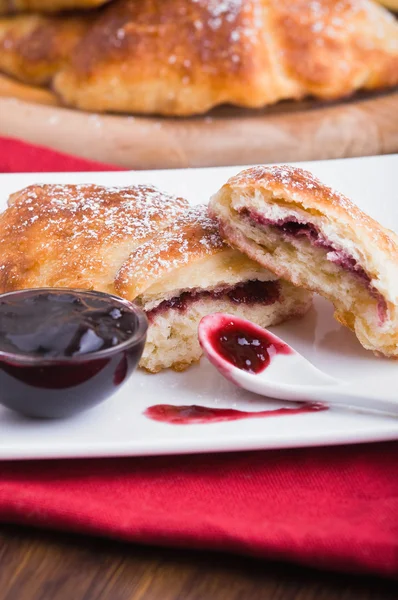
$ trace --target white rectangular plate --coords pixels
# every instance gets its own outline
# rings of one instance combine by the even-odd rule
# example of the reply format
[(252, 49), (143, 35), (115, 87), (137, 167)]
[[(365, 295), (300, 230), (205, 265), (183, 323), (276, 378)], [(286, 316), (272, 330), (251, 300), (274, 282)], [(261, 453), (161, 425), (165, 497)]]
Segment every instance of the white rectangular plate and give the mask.
[[(29, 420), (0, 407), (0, 459), (78, 457), (124, 455), (144, 455), (279, 448), (398, 439), (398, 419), (381, 416), (371, 416), (343, 410), (331, 410), (317, 413), (192, 425), (172, 425), (152, 421), (143, 415), (145, 408), (158, 403), (223, 407), (258, 411), (283, 405), (242, 391), (223, 379), (203, 358), (201, 363), (182, 373), (166, 372), (156, 375), (137, 372), (115, 396), (98, 407), (71, 419), (56, 421), (41, 421)], [(398, 362), (377, 358), (361, 348), (354, 335), (334, 321), (331, 306), (321, 298), (316, 298), (314, 307), (304, 319), (276, 327), (274, 331), (326, 372), (346, 380), (361, 380), (365, 377), (376, 377), (380, 382), (380, 394), (387, 385), (398, 389)], [(352, 198), (361, 208), (390, 228), (398, 231), (398, 201), (396, 194), (398, 155), (392, 156), (305, 163), (301, 165), (315, 173), (321, 180)], [(0, 209), (4, 209), (8, 195), (29, 184), (41, 182), (76, 183), (91, 182), (115, 186), (151, 182), (163, 190), (187, 197), (194, 204), (205, 202), (229, 177), (239, 171), (241, 167), (140, 172), (0, 175)]]

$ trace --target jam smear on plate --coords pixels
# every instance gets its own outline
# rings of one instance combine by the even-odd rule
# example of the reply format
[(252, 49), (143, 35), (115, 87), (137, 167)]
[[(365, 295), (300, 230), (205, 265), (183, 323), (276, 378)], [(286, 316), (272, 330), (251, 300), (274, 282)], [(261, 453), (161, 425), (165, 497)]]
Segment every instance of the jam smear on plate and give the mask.
[(150, 407), (145, 410), (144, 415), (153, 420), (176, 425), (193, 424), (200, 424), (239, 420), (253, 418), (262, 418), (294, 415), (317, 412), (327, 410), (327, 406), (320, 403), (303, 403), (298, 407), (286, 408), (286, 407), (275, 409), (259, 411), (243, 411), (234, 409), (206, 407), (196, 405), (186, 406), (176, 406), (164, 404), (156, 405)]

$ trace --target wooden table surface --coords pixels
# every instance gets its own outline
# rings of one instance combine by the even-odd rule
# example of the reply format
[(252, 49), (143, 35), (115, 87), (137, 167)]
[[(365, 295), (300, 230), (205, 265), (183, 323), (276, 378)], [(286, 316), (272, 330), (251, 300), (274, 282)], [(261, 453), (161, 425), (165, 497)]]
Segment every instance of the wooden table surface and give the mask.
[(0, 600), (263, 600), (398, 600), (398, 582), (315, 571), (295, 566), (226, 555), (152, 548), (123, 544), (107, 540), (45, 532), (13, 526), (0, 526)]

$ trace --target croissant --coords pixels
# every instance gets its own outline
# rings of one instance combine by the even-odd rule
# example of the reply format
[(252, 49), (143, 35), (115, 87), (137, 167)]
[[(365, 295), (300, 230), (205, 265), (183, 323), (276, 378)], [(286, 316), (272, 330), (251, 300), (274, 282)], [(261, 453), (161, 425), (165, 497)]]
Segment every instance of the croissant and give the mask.
[(358, 89), (374, 89), (397, 85), (398, 81), (398, 25), (390, 13), (370, 0), (251, 0), (217, 2), (206, 0), (120, 0), (110, 4), (93, 24), (73, 54), (70, 63), (55, 76), (54, 88), (67, 105), (89, 110), (146, 113), (181, 116), (203, 113), (218, 105), (228, 103), (244, 107), (259, 108), (286, 99), (300, 99), (309, 95), (328, 100), (348, 96)]
[(136, 246), (144, 242), (188, 208), (187, 200), (167, 195), (150, 186), (134, 186), (123, 188), (109, 188), (93, 185), (34, 185), (12, 195), (9, 199), (9, 208), (0, 215), (0, 293), (20, 289), (40, 287), (69, 287), (91, 289), (113, 293), (115, 273)]
[(140, 365), (149, 371), (155, 372), (168, 367), (181, 371), (200, 358), (202, 353), (198, 340), (197, 331), (200, 320), (210, 313), (223, 312), (247, 318), (264, 327), (274, 325), (306, 313), (311, 304), (311, 294), (277, 278), (248, 257), (224, 244), (219, 236), (217, 222), (208, 216), (206, 206), (199, 206), (189, 210), (160, 232), (156, 237), (137, 247), (130, 255), (116, 275), (115, 286), (118, 295), (130, 298), (142, 306), (148, 316), (149, 326), (147, 341)]
[(10, 75), (26, 83), (34, 85), (45, 85), (51, 83), (52, 77), (65, 63), (87, 29), (89, 22), (89, 18), (83, 15), (64, 16), (55, 16), (33, 15), (29, 14), (0, 18), (0, 71)]
[(210, 212), (218, 220), (222, 236), (232, 245), (277, 275), (299, 286), (322, 295), (334, 304), (336, 320), (353, 330), (364, 348), (389, 357), (398, 357), (398, 237), (365, 214), (347, 198), (324, 185), (308, 171), (283, 165), (282, 167), (256, 167), (242, 172), (228, 181), (210, 201)]
[(16, 12), (32, 11), (45, 12), (55, 12), (65, 10), (83, 9), (97, 7), (109, 0), (0, 0), (0, 14), (8, 14)]
[(9, 201), (9, 207), (0, 217), (0, 293), (17, 289), (37, 287), (66, 287), (92, 289), (115, 294), (139, 303), (148, 315), (149, 325), (147, 342), (140, 365), (153, 373), (165, 368), (183, 369), (199, 359), (202, 353), (197, 338), (197, 328), (201, 317), (216, 311), (227, 312), (249, 318), (263, 326), (268, 326), (305, 313), (311, 305), (311, 294), (280, 279), (244, 255), (223, 243), (218, 233), (217, 222), (208, 216), (206, 206), (190, 208), (185, 200), (168, 196), (149, 186), (133, 186), (126, 188), (107, 188), (91, 185), (39, 185), (29, 187), (13, 195)]
[[(398, 84), (398, 23), (388, 11), (370, 0), (246, 0), (217, 2), (213, 0), (117, 0), (86, 15), (89, 25), (71, 21), (67, 28), (72, 41), (64, 45), (62, 27), (53, 20), (43, 21), (38, 35), (25, 14), (14, 28), (11, 20), (2, 21), (0, 32), (0, 69), (28, 83), (45, 83), (52, 76), (52, 86), (64, 104), (86, 110), (179, 116), (201, 114), (220, 104), (231, 104), (243, 107), (259, 108), (287, 99), (300, 99), (310, 96), (328, 100), (346, 97), (360, 89), (382, 89)], [(41, 78), (35, 75), (35, 51), (22, 51), (32, 47), (32, 36), (40, 49), (48, 37), (55, 40), (39, 52), (39, 64), (45, 52), (45, 63), (51, 66)], [(8, 28), (13, 29), (11, 42)]]

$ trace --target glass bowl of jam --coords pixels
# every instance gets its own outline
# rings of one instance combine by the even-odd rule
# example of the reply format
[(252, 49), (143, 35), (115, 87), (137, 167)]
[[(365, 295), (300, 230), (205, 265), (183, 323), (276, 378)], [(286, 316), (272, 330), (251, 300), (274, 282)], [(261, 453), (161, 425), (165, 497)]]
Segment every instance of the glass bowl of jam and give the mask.
[(141, 357), (146, 340), (147, 320), (143, 311), (130, 302), (115, 296), (99, 292), (69, 289), (44, 288), (17, 291), (0, 295), (0, 404), (30, 417), (47, 418), (57, 418), (68, 417), (101, 403), (120, 388), (133, 372)]

